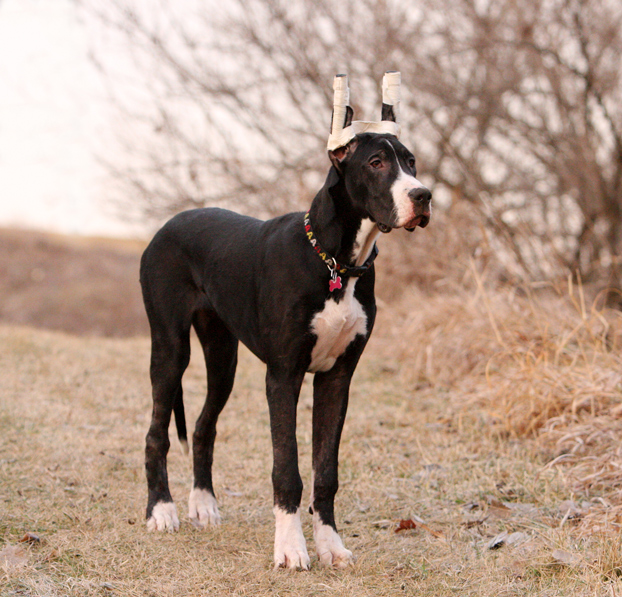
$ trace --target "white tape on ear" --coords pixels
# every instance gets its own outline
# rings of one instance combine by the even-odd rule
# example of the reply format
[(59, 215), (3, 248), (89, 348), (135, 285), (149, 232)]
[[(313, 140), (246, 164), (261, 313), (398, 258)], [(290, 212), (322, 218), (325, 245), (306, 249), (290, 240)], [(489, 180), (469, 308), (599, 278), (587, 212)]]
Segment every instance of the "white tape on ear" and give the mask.
[(342, 74), (334, 76), (333, 88), (334, 92), (333, 111), (333, 117), (331, 135), (338, 135), (343, 130), (347, 111), (347, 107), (349, 103), (349, 91), (347, 75)]
[(399, 115), (401, 74), (395, 70), (384, 74), (382, 87), (383, 97), (383, 103), (393, 106), (396, 122), (390, 121), (371, 122), (363, 121), (354, 121), (348, 126), (344, 128), (344, 124), (349, 100), (349, 91), (347, 75), (339, 75), (335, 76), (333, 84), (334, 95), (333, 118), (331, 133), (328, 138), (327, 149), (333, 151), (348, 144), (357, 134), (365, 133), (390, 134), (400, 137)]
[(393, 111), (397, 123), (399, 123), (400, 94), (401, 80), (401, 73), (397, 71), (390, 71), (385, 73), (383, 80), (383, 103), (389, 105), (393, 106)]

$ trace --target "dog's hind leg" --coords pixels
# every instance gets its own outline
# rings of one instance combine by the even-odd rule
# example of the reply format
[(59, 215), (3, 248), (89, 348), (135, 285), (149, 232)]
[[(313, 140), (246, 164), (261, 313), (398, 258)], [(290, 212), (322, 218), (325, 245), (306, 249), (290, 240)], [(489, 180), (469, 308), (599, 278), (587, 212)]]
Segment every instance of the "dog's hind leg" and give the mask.
[(205, 310), (199, 310), (194, 315), (193, 324), (203, 348), (207, 370), (208, 388), (205, 404), (197, 421), (193, 439), (194, 482), (189, 499), (189, 516), (196, 527), (201, 528), (220, 523), (220, 517), (213, 488), (212, 469), (217, 420), (228, 399), (232, 389), (236, 370), (238, 341), (216, 314)]
[(148, 486), (147, 525), (148, 530), (164, 530), (175, 531), (180, 527), (178, 517), (169, 489), (166, 459), (170, 444), (168, 433), (171, 415), (176, 403), (183, 400), (181, 380), (190, 359), (189, 329), (176, 330), (159, 325), (151, 319), (152, 332), (151, 377), (153, 396), (153, 407), (151, 424), (146, 439), (145, 462)]

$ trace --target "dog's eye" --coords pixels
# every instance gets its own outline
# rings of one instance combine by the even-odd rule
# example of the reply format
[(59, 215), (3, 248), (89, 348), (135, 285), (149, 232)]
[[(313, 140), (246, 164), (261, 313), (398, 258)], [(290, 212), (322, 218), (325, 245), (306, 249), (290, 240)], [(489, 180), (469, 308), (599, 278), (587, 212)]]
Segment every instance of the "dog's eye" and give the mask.
[(382, 162), (380, 159), (376, 158), (370, 162), (371, 167), (375, 169), (377, 169), (381, 167), (382, 166)]
[(415, 160), (414, 158), (410, 158), (408, 161), (408, 163), (411, 169), (414, 170), (415, 166)]

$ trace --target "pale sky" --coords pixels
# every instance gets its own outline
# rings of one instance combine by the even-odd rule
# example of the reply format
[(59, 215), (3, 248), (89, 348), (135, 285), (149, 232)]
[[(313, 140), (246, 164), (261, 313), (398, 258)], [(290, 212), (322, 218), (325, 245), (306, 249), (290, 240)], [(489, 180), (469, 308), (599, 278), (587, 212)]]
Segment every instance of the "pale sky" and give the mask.
[(110, 117), (98, 75), (88, 60), (88, 34), (72, 0), (0, 0), (0, 226), (18, 226), (81, 234), (123, 236), (137, 234), (137, 227), (122, 223), (110, 199), (110, 182), (95, 156), (105, 154)]

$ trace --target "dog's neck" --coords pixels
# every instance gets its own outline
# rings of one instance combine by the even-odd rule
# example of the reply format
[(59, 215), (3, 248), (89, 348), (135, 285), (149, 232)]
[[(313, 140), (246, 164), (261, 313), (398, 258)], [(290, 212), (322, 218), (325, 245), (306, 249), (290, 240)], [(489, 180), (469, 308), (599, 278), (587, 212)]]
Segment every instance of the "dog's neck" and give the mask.
[(374, 242), (380, 233), (375, 223), (356, 210), (341, 178), (333, 167), (328, 176), (325, 184), (315, 197), (310, 208), (309, 213), (315, 235), (320, 245), (340, 263), (350, 266), (361, 266), (369, 256), (374, 246)]

